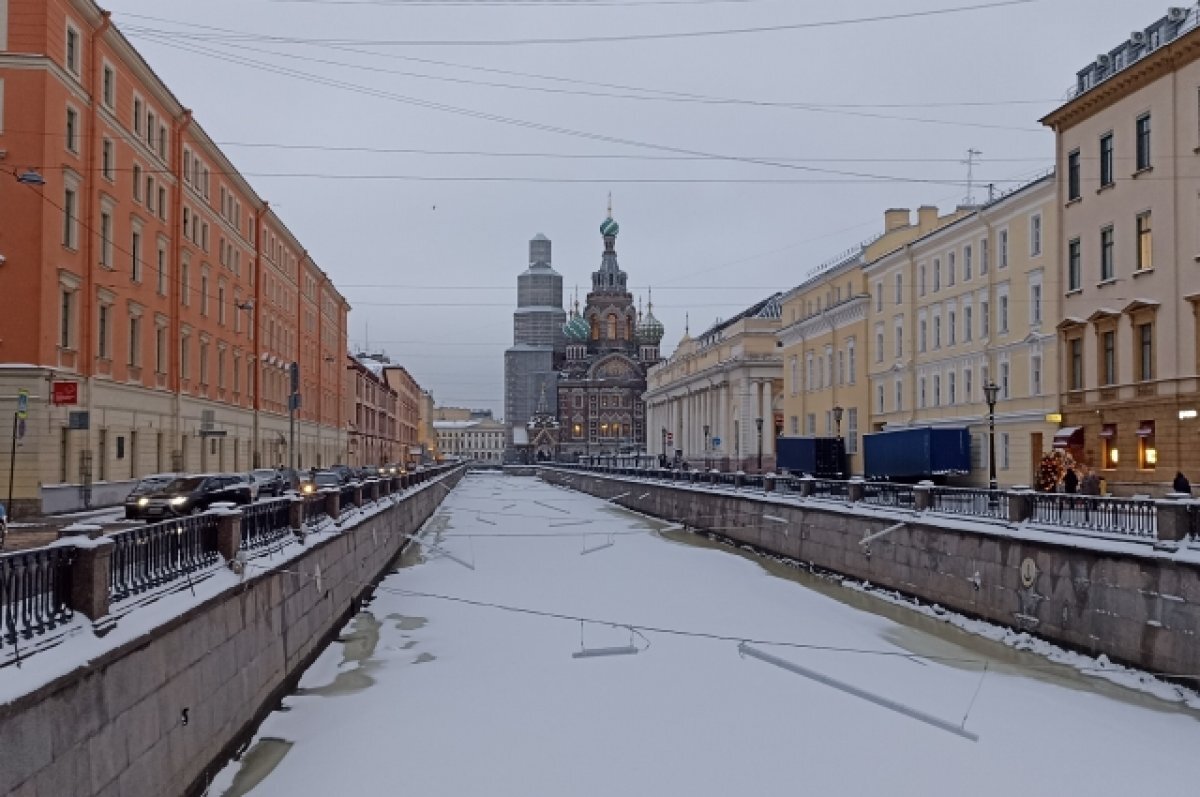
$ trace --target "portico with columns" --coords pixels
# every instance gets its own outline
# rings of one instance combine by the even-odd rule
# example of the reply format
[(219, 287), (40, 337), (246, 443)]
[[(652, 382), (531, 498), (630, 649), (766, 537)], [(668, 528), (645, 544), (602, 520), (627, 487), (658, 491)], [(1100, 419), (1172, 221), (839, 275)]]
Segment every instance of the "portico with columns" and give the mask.
[(718, 323), (694, 340), (686, 333), (670, 358), (651, 369), (644, 398), (647, 410), (648, 449), (651, 454), (665, 456), (671, 463), (686, 462), (689, 467), (755, 472), (759, 470), (760, 438), (758, 422), (761, 418), (761, 470), (772, 471), (775, 461), (775, 438), (780, 430), (782, 415), (779, 404), (782, 393), (782, 359), (776, 354), (775, 335), (779, 324), (777, 294), (757, 304), (730, 320)]

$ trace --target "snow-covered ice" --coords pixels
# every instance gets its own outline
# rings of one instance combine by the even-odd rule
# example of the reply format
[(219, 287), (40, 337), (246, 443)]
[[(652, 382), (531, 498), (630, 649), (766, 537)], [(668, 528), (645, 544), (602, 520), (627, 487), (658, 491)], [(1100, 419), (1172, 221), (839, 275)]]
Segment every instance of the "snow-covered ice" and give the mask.
[[(243, 772), (236, 761), (219, 773), (210, 794), (276, 795), (644, 795), (814, 794), (849, 795), (1111, 795), (1192, 793), (1200, 776), (1200, 714), (1177, 703), (1136, 692), (889, 602), (708, 541), (655, 532), (661, 525), (594, 498), (525, 478), (468, 475), (427, 525), (424, 558), (387, 576), (370, 606), (305, 674), (298, 692), (264, 722)], [(753, 658), (738, 656), (742, 639), (754, 648), (959, 726), (979, 736), (976, 743)], [(638, 654), (573, 658), (578, 651), (633, 646)]]

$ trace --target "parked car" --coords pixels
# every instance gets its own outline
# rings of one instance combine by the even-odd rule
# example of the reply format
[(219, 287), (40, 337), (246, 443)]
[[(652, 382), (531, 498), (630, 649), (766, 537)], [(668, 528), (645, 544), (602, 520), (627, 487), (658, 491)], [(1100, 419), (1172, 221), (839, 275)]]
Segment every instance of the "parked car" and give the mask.
[(279, 497), (287, 490), (288, 486), (282, 473), (277, 470), (268, 468), (254, 469), (249, 475), (252, 497), (256, 500), (265, 497)]
[(336, 473), (342, 484), (349, 483), (357, 478), (355, 470), (348, 465), (340, 464), (335, 464), (326, 469), (325, 472), (329, 472)]
[(237, 474), (204, 474), (177, 478), (161, 489), (150, 493), (138, 500), (146, 520), (159, 520), (203, 512), (216, 503), (226, 502), (242, 505), (252, 503), (251, 488), (245, 476)]
[(145, 519), (145, 508), (148, 503), (148, 495), (162, 489), (180, 476), (175, 473), (161, 473), (144, 476), (137, 482), (125, 500), (125, 518), (131, 520), (140, 520)]
[(312, 494), (324, 488), (338, 488), (344, 483), (340, 473), (333, 470), (323, 470), (308, 474), (302, 478), (300, 490), (302, 494)]

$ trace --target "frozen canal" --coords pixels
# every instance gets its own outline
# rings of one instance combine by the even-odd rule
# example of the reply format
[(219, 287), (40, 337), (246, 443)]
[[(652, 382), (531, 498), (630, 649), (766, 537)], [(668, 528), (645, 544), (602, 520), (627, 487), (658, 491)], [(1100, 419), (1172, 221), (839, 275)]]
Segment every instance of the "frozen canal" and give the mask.
[[(593, 498), (520, 477), (468, 475), (427, 526), (424, 553), (385, 579), (376, 597), (304, 676), (300, 691), (267, 719), (246, 755), (219, 774), (211, 795), (520, 795), (903, 795), (1107, 795), (1195, 793), (1200, 782), (1200, 713), (1081, 674), (1032, 654), (1020, 653), (854, 591), (684, 535)], [(978, 734), (977, 742), (740, 653), (737, 640), (749, 640), (753, 649), (805, 667)], [(638, 654), (574, 657), (580, 652), (633, 646)], [(636, 632), (578, 618), (658, 628)]]

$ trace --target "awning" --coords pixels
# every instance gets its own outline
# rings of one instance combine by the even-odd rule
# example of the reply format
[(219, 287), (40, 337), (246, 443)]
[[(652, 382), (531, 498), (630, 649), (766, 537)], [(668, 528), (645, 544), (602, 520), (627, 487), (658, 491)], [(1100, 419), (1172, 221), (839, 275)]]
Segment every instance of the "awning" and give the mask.
[(1116, 435), (1116, 424), (1104, 424), (1100, 432), (1099, 437), (1103, 439), (1113, 439)]
[(1083, 442), (1083, 427), (1064, 427), (1060, 429), (1054, 434), (1053, 447), (1058, 448), (1067, 448), (1073, 445), (1081, 445)]
[(1136, 435), (1139, 437), (1148, 437), (1154, 435), (1154, 422), (1143, 422), (1136, 431)]

